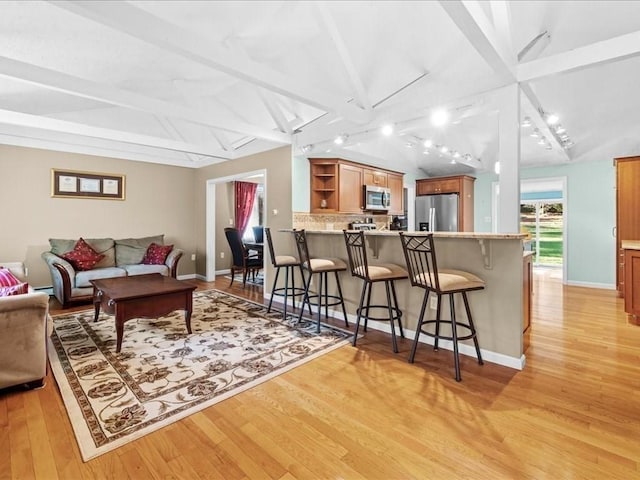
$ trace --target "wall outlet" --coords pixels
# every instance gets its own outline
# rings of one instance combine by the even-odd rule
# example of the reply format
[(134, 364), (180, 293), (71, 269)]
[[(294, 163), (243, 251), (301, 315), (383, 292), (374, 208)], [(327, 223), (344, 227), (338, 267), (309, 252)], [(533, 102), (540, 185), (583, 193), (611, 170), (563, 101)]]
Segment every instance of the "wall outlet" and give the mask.
[(224, 252), (220, 252), (220, 258), (223, 259), (224, 259)]
[(432, 296), (430, 299), (430, 308), (434, 310), (438, 309), (437, 308), (437, 296)]
[(196, 255), (194, 252), (191, 256), (191, 261), (195, 261), (196, 259)]

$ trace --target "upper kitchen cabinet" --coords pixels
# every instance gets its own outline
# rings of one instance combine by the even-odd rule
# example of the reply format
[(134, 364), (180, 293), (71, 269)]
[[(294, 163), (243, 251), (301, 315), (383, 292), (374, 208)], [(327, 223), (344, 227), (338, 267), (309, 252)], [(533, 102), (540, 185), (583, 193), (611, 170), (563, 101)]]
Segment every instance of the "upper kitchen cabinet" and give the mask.
[(416, 196), (447, 194), (457, 194), (459, 199), (458, 202), (458, 231), (474, 231), (474, 186), (475, 178), (467, 175), (462, 175), (458, 176), (440, 177), (416, 180)]
[(321, 158), (310, 158), (311, 185), (310, 213), (363, 213), (364, 204), (363, 191), (364, 185), (373, 185), (390, 189), (391, 197), (391, 206), (387, 214), (403, 214), (403, 174), (391, 171), (373, 168), (369, 166), (341, 159)]
[(363, 168), (364, 185), (372, 185), (382, 187), (388, 187), (388, 173), (379, 170), (374, 170), (366, 168)]
[(339, 211), (345, 213), (363, 213), (363, 168), (354, 165), (341, 163), (339, 165)]
[(404, 209), (403, 198), (404, 184), (403, 175), (392, 173), (387, 173), (387, 186), (390, 190), (391, 198), (391, 205), (388, 213), (391, 215), (404, 215)]

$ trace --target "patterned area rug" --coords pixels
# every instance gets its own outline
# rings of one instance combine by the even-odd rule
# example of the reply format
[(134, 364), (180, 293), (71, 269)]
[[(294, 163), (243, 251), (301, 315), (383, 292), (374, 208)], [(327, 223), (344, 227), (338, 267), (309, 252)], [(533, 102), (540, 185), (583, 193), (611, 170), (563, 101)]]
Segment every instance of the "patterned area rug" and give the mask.
[[(247, 285), (253, 285), (264, 286), (264, 279), (262, 273), (256, 275), (255, 280), (249, 274), (246, 281)], [(234, 284), (238, 284), (242, 285), (243, 278), (243, 274), (238, 274), (234, 276)], [(224, 278), (228, 279), (231, 283), (231, 275), (226, 275)]]
[(102, 314), (97, 322), (93, 322), (93, 310), (55, 316), (53, 320), (54, 330), (50, 339), (49, 354), (51, 366), (73, 426), (84, 462), (232, 396), (300, 365), (347, 343), (351, 333), (325, 325), (317, 335), (314, 322), (305, 320), (295, 327), (295, 319), (283, 320), (278, 312), (267, 314), (264, 306), (215, 290), (194, 292), (191, 336), (187, 334), (182, 310), (158, 319), (133, 319), (126, 322), (121, 353), (115, 354), (115, 323), (112, 316)]

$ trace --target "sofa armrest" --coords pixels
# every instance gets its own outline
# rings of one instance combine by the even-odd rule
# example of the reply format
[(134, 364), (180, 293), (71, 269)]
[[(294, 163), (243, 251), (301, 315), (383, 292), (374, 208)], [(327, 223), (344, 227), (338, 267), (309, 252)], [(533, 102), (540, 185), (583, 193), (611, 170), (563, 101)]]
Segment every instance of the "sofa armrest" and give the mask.
[(178, 249), (174, 248), (167, 257), (165, 261), (165, 265), (169, 268), (170, 272), (170, 276), (176, 279), (178, 263), (184, 252), (182, 249)]
[(45, 261), (49, 269), (52, 280), (53, 293), (60, 303), (65, 306), (72, 295), (72, 290), (75, 285), (75, 279), (76, 273), (74, 267), (66, 260), (50, 252), (43, 252), (41, 256)]
[(46, 376), (47, 356), (47, 342), (49, 318), (48, 313), (49, 296), (41, 291), (27, 294), (4, 297), (0, 298), (0, 388), (42, 380)]

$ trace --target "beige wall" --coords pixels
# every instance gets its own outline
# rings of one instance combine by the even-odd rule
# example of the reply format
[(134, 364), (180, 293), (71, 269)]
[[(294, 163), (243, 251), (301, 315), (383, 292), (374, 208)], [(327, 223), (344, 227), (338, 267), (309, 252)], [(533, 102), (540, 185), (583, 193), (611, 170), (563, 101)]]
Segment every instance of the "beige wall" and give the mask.
[[(292, 159), (290, 145), (273, 150), (199, 169), (196, 173), (196, 222), (197, 274), (204, 277), (206, 273), (206, 217), (207, 213), (206, 204), (207, 181), (235, 176), (241, 177), (245, 173), (265, 169), (266, 203), (265, 226), (270, 227), (274, 235), (274, 242), (286, 249), (295, 248), (290, 235), (278, 233), (277, 230), (292, 227)], [(225, 251), (225, 261), (230, 254), (224, 234), (223, 228), (228, 225), (230, 216), (229, 197), (227, 187), (224, 182), (216, 185), (216, 218), (215, 235), (217, 263), (219, 259), (219, 251)], [(216, 270), (228, 268), (229, 262), (216, 264)], [(272, 212), (277, 209), (277, 215)]]
[[(196, 196), (193, 188), (196, 171), (192, 169), (78, 154), (0, 145), (0, 203), (2, 210), (0, 233), (0, 261), (24, 261), (29, 270), (28, 281), (35, 287), (51, 285), (48, 269), (40, 256), (41, 252), (49, 249), (48, 238), (108, 237), (117, 238), (165, 234), (165, 241), (185, 250), (185, 255), (180, 262), (178, 275), (195, 274), (195, 262), (191, 262), (191, 254), (195, 252), (196, 216), (194, 210)], [(126, 197), (125, 201), (86, 199), (51, 198), (51, 168), (122, 174), (126, 175)]]

